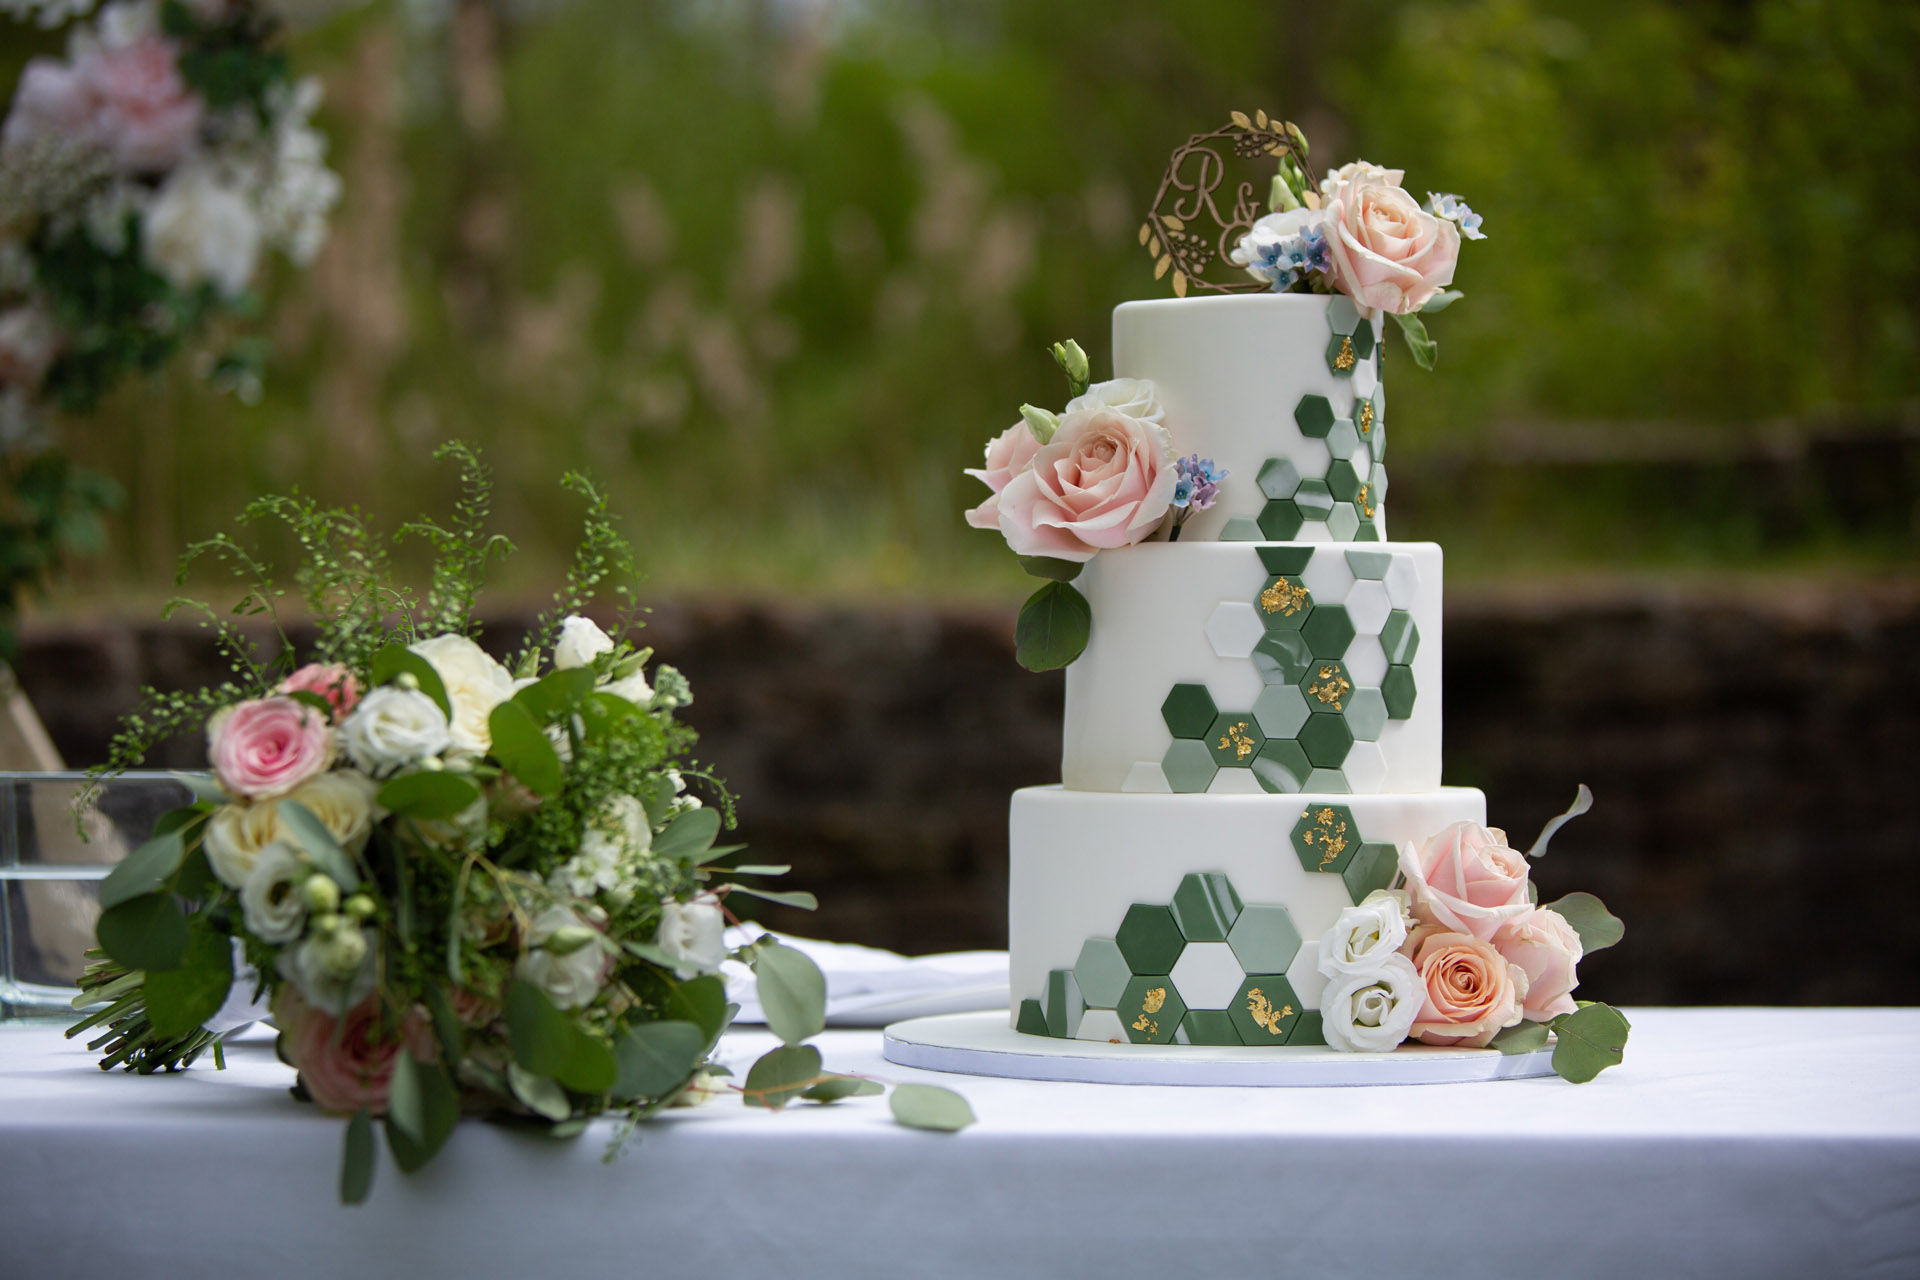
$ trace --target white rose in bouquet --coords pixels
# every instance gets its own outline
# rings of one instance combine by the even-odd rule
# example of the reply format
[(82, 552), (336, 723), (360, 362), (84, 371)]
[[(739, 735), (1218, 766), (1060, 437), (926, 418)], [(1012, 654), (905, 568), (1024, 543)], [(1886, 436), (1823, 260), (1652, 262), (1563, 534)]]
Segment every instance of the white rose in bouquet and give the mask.
[(313, 778), (282, 797), (283, 802), (298, 802), (310, 811), (343, 847), (356, 852), (364, 846), (371, 832), (374, 802), (379, 786), (360, 773), (335, 770)]
[(275, 842), (262, 851), (241, 888), (243, 916), (247, 930), (264, 943), (283, 944), (299, 938), (304, 929), (307, 913), (302, 887), (313, 872), (304, 857), (286, 843)]
[(561, 624), (560, 635), (554, 650), (553, 664), (557, 670), (568, 670), (588, 666), (601, 655), (612, 652), (615, 646), (613, 640), (592, 620), (580, 615), (569, 615)]
[(409, 649), (431, 664), (443, 683), (451, 707), (450, 732), (455, 749), (482, 754), (491, 747), (490, 716), (495, 707), (513, 696), (515, 683), (511, 673), (469, 638), (456, 634), (448, 634), (412, 644)]
[(212, 871), (227, 886), (237, 888), (244, 886), (264, 851), (281, 837), (274, 800), (257, 803), (240, 802), (219, 808), (208, 822), (203, 848)]
[(1371, 971), (1346, 975), (1329, 984), (1320, 997), (1324, 1036), (1329, 1046), (1342, 1052), (1385, 1052), (1393, 1049), (1406, 1039), (1427, 997), (1424, 985), (1411, 960), (1397, 952), (1383, 957), (1378, 968)]
[(551, 906), (532, 919), (524, 950), (515, 966), (517, 976), (542, 990), (559, 1009), (581, 1008), (592, 1002), (600, 989), (607, 958), (598, 939), (600, 934), (567, 907)]
[(618, 696), (644, 709), (652, 704), (654, 692), (642, 671), (636, 671), (631, 675), (610, 681), (602, 686), (602, 691)]
[(1317, 968), (1330, 979), (1377, 971), (1384, 957), (1399, 950), (1408, 937), (1405, 893), (1389, 890), (1376, 890), (1359, 904), (1344, 909), (1334, 925), (1323, 937), (1319, 948)]
[(260, 224), (244, 192), (223, 180), (209, 164), (194, 162), (182, 166), (168, 179), (142, 217), (143, 247), (149, 265), (183, 290), (208, 282), (229, 299), (243, 292), (255, 273), (262, 237)]
[(364, 696), (341, 728), (346, 753), (356, 766), (376, 778), (444, 751), (453, 742), (447, 718), (433, 699), (421, 692), (387, 685)]
[(703, 972), (712, 972), (718, 968), (727, 951), (724, 939), (725, 919), (717, 898), (711, 894), (703, 894), (685, 903), (665, 901), (655, 944), (683, 963), (677, 968), (677, 975), (684, 980)]

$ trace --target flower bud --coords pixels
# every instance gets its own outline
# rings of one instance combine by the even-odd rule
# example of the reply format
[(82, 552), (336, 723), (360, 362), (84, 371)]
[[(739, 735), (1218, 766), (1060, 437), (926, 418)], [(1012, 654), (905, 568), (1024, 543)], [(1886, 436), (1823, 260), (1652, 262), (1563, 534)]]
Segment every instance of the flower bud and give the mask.
[(364, 894), (355, 894), (348, 898), (343, 905), (346, 914), (356, 920), (364, 920), (375, 914), (376, 906), (372, 898)]
[(411, 691), (419, 689), (420, 683), (417, 676), (412, 671), (403, 671), (396, 676), (394, 683), (400, 688)]
[(1277, 213), (1289, 212), (1300, 207), (1300, 203), (1283, 175), (1277, 172), (1272, 179), (1270, 188), (1269, 205), (1271, 211)]
[(580, 950), (594, 942), (598, 936), (595, 930), (581, 925), (565, 925), (551, 933), (541, 945), (549, 953), (556, 956), (564, 956)]
[(1080, 395), (1090, 383), (1090, 367), (1087, 357), (1076, 341), (1069, 339), (1052, 347), (1051, 352), (1056, 362), (1068, 378), (1073, 395)]
[(422, 770), (430, 772), (437, 772), (444, 770), (444, 763), (439, 756), (426, 756), (419, 760), (419, 766)]
[(1049, 411), (1029, 404), (1023, 404), (1020, 408), (1020, 412), (1029, 430), (1037, 442), (1042, 445), (1049, 443), (1058, 427), (1059, 423), (1058, 416)]
[(317, 914), (311, 917), (312, 928), (315, 933), (321, 935), (328, 935), (338, 932), (346, 923), (345, 917), (335, 912), (330, 911)]
[(323, 874), (313, 874), (302, 885), (302, 896), (310, 912), (329, 913), (337, 909), (341, 900), (338, 887), (331, 878)]
[(344, 977), (355, 973), (366, 958), (368, 946), (365, 936), (358, 929), (344, 929), (337, 932), (323, 944), (319, 957), (322, 966), (331, 974)]

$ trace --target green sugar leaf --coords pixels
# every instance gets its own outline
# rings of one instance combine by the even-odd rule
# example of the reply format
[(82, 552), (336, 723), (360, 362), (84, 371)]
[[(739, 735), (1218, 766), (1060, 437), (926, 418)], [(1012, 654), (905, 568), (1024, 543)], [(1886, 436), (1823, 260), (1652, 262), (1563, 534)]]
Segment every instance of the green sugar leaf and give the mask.
[(1531, 1052), (1544, 1048), (1550, 1039), (1547, 1024), (1524, 1020), (1514, 1026), (1503, 1029), (1493, 1037), (1489, 1046), (1504, 1054), (1515, 1054)]
[(554, 745), (526, 707), (513, 700), (497, 705), (488, 718), (492, 740), (491, 753), (505, 769), (536, 794), (545, 797), (556, 795), (564, 783), (564, 768)]
[(1424, 324), (1416, 314), (1398, 314), (1390, 313), (1397, 324), (1415, 362), (1421, 369), (1430, 371), (1434, 366), (1437, 354), (1437, 346), (1428, 334)]
[(1592, 1080), (1603, 1070), (1622, 1062), (1629, 1029), (1626, 1019), (1610, 1006), (1594, 1003), (1582, 1005), (1576, 1012), (1555, 1018), (1551, 1024), (1557, 1038), (1552, 1065), (1559, 1075), (1573, 1083), (1584, 1083)]
[(152, 972), (171, 969), (180, 964), (189, 942), (188, 923), (168, 893), (149, 893), (128, 900), (102, 913), (96, 925), (96, 937), (102, 949), (115, 960), (128, 968)]
[(1021, 568), (1031, 576), (1059, 582), (1070, 582), (1077, 578), (1085, 568), (1084, 563), (1042, 556), (1022, 556), (1017, 558)]
[(1026, 669), (1037, 672), (1063, 668), (1079, 657), (1088, 643), (1092, 619), (1090, 606), (1082, 594), (1067, 582), (1051, 581), (1035, 592), (1021, 609), (1015, 629), (1016, 659)]
[(1530, 859), (1538, 859), (1545, 855), (1551, 840), (1561, 827), (1574, 818), (1583, 815), (1591, 809), (1593, 801), (1592, 792), (1583, 784), (1579, 784), (1576, 799), (1565, 812), (1548, 821), (1526, 855)]
[(301, 803), (283, 799), (278, 803), (277, 817), (318, 869), (336, 881), (342, 890), (350, 893), (359, 887), (360, 879), (351, 858), (320, 819)]
[(707, 808), (689, 810), (677, 816), (652, 842), (652, 852), (662, 857), (683, 858), (697, 857), (711, 848), (721, 829), (722, 819), (718, 810)]
[(817, 1050), (808, 1045), (786, 1045), (769, 1052), (754, 1063), (745, 1081), (743, 1097), (746, 1105), (779, 1109), (821, 1082), (821, 1059)]
[(465, 811), (481, 798), (481, 791), (470, 779), (462, 775), (443, 771), (422, 770), (392, 779), (383, 786), (377, 796), (377, 803), (396, 814), (426, 820), (447, 820)]
[(664, 1097), (685, 1083), (705, 1053), (708, 1042), (704, 1028), (687, 1021), (673, 1020), (640, 1024), (625, 1032), (616, 1043), (617, 1078), (612, 1088), (613, 1096), (623, 1099)]
[(167, 1039), (190, 1035), (223, 1006), (233, 983), (232, 946), (229, 938), (201, 919), (191, 923), (178, 966), (148, 971), (144, 988), (148, 1017), (156, 1034)]
[(942, 1087), (918, 1084), (896, 1085), (889, 1100), (893, 1115), (898, 1122), (909, 1127), (950, 1132), (957, 1131), (976, 1123), (976, 1118), (965, 1098), (953, 1091)]
[(776, 944), (762, 948), (755, 957), (753, 964), (760, 999), (768, 1027), (787, 1045), (796, 1045), (823, 1030), (826, 987), (824, 976), (812, 960), (796, 949)]
[(343, 1204), (359, 1204), (365, 1201), (373, 1183), (375, 1167), (375, 1152), (370, 1114), (362, 1108), (354, 1113), (345, 1130), (339, 1189), (340, 1198)]
[(1587, 892), (1575, 892), (1547, 905), (1546, 909), (1553, 910), (1567, 920), (1580, 937), (1583, 957), (1615, 945), (1624, 936), (1624, 923), (1608, 911), (1599, 898)]
[(1443, 290), (1433, 295), (1419, 310), (1423, 314), (1434, 314), (1442, 311), (1461, 299), (1464, 295), (1462, 291), (1456, 290)]
[(159, 890), (178, 869), (185, 854), (185, 842), (181, 832), (175, 829), (157, 836), (129, 853), (102, 881), (99, 892), (99, 903), (102, 910), (110, 909), (133, 898)]

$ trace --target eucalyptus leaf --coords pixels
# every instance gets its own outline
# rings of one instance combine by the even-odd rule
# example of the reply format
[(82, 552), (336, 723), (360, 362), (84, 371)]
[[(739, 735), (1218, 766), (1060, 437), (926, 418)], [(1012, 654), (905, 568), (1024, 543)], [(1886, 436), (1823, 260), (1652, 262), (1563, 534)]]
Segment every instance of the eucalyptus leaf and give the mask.
[(546, 1132), (546, 1136), (557, 1141), (567, 1141), (577, 1138), (591, 1126), (591, 1116), (577, 1116), (551, 1125)]
[(1514, 1026), (1503, 1029), (1493, 1037), (1490, 1046), (1504, 1054), (1517, 1054), (1531, 1052), (1544, 1048), (1549, 1041), (1549, 1030), (1545, 1023), (1524, 1020)]
[(621, 944), (622, 949), (634, 957), (656, 965), (669, 971), (676, 971), (686, 962), (657, 944), (628, 940)]
[(550, 724), (575, 707), (595, 688), (596, 674), (590, 666), (555, 671), (516, 693), (512, 700), (522, 706), (540, 725)]
[(651, 849), (653, 853), (662, 857), (685, 858), (696, 856), (711, 848), (721, 828), (722, 822), (720, 813), (716, 809), (702, 808), (687, 811), (676, 816), (666, 829), (653, 838)]
[(943, 1087), (919, 1084), (906, 1084), (895, 1087), (889, 1100), (893, 1115), (898, 1122), (909, 1127), (951, 1132), (960, 1130), (975, 1123), (976, 1119), (967, 1101), (959, 1094)]
[(443, 1059), (452, 1064), (458, 1064), (465, 1057), (465, 1027), (454, 1011), (444, 988), (429, 982), (423, 992), (423, 1000), (427, 1007)]
[(567, 1057), (555, 1077), (560, 1083), (578, 1093), (589, 1094), (605, 1093), (613, 1087), (617, 1079), (618, 1069), (613, 1051), (599, 1039), (577, 1028), (570, 1027), (572, 1040)]
[(744, 1084), (744, 1100), (747, 1105), (779, 1110), (820, 1082), (821, 1060), (818, 1050), (809, 1045), (786, 1045), (768, 1052), (752, 1065)]
[(849, 1097), (878, 1095), (885, 1092), (884, 1086), (875, 1081), (852, 1076), (833, 1076), (805, 1091), (802, 1097), (809, 1101), (825, 1104), (833, 1103)]
[(469, 777), (444, 771), (422, 770), (396, 777), (382, 786), (376, 798), (378, 805), (400, 816), (433, 821), (450, 819), (464, 812), (482, 797), (478, 787)]
[(791, 865), (767, 864), (740, 864), (726, 867), (725, 869), (729, 875), (758, 875), (775, 876), (787, 874), (792, 870)]
[(353, 1114), (345, 1130), (339, 1188), (340, 1200), (345, 1204), (359, 1204), (365, 1201), (373, 1183), (375, 1167), (375, 1152), (370, 1114), (362, 1108)]
[(505, 769), (536, 794), (545, 797), (557, 794), (564, 783), (564, 770), (556, 748), (525, 706), (510, 700), (495, 707), (488, 718), (492, 741), (491, 753)]
[(283, 799), (277, 804), (276, 817), (318, 869), (334, 880), (344, 892), (351, 893), (360, 886), (360, 878), (351, 858), (321, 820), (299, 802)]
[(1584, 892), (1574, 892), (1550, 904), (1545, 908), (1559, 913), (1580, 936), (1583, 957), (1616, 945), (1624, 935), (1624, 922), (1612, 915), (1597, 896)]
[(556, 1123), (567, 1120), (571, 1115), (571, 1104), (563, 1088), (551, 1078), (528, 1071), (516, 1062), (507, 1064), (507, 1080), (509, 1089), (516, 1098), (536, 1114)]
[(411, 1173), (426, 1165), (444, 1145), (458, 1123), (460, 1111), (459, 1095), (452, 1081), (437, 1064), (416, 1062), (409, 1050), (403, 1049), (396, 1062), (391, 1084), (386, 1133), (389, 1149), (401, 1171)]
[(1066, 582), (1052, 581), (1035, 592), (1022, 607), (1015, 628), (1016, 660), (1026, 669), (1037, 672), (1065, 667), (1083, 653), (1090, 635), (1092, 619), (1090, 605), (1078, 590)]
[(419, 691), (427, 695), (451, 722), (453, 715), (450, 700), (438, 672), (425, 658), (396, 642), (387, 646), (375, 654), (370, 666), (371, 684), (378, 686), (390, 683), (403, 673), (411, 675), (417, 683)]
[(174, 779), (188, 788), (197, 802), (224, 805), (232, 799), (219, 785), (210, 773), (177, 771), (170, 774)]
[(322, 695), (309, 690), (295, 690), (278, 695), (287, 697), (320, 714), (330, 721), (333, 711), (332, 704)]
[(555, 1076), (565, 1067), (573, 1050), (574, 1027), (566, 1017), (541, 990), (527, 982), (515, 980), (507, 991), (504, 1006), (515, 1061), (526, 1070), (540, 1076)]
[(100, 946), (109, 956), (127, 968), (152, 972), (174, 968), (181, 962), (189, 940), (187, 921), (169, 894), (150, 893), (126, 901), (101, 914), (96, 924), (96, 936)]
[(1421, 369), (1430, 371), (1434, 367), (1438, 347), (1428, 334), (1424, 325), (1417, 314), (1407, 314), (1389, 313), (1397, 324), (1415, 362)]
[(708, 1041), (704, 1028), (687, 1021), (674, 1020), (639, 1024), (626, 1031), (616, 1043), (614, 1055), (618, 1065), (618, 1074), (611, 1091), (615, 1097), (625, 1099), (661, 1097), (679, 1088), (685, 1083), (705, 1053)]
[(1592, 794), (1586, 784), (1579, 784), (1576, 799), (1566, 811), (1547, 822), (1526, 855), (1530, 859), (1538, 859), (1546, 854), (1550, 841), (1560, 828), (1573, 819), (1586, 813), (1591, 809), (1593, 801)]
[(819, 902), (812, 892), (798, 890), (776, 891), (734, 882), (729, 892), (736, 892), (773, 902), (777, 904), (810, 911), (816, 910)]
[(1018, 561), (1023, 571), (1032, 576), (1060, 582), (1070, 582), (1077, 578), (1085, 568), (1084, 563), (1043, 556), (1019, 556)]
[(1629, 1027), (1625, 1018), (1610, 1006), (1595, 1003), (1582, 1005), (1575, 1013), (1558, 1016), (1552, 1024), (1556, 1037), (1556, 1045), (1552, 1061), (1555, 1071), (1570, 1082), (1584, 1083), (1592, 1080), (1602, 1071), (1623, 1061)]
[(776, 944), (762, 948), (752, 962), (759, 996), (768, 1027), (787, 1045), (796, 1045), (824, 1029), (826, 986), (824, 976), (813, 960), (796, 949)]
[(187, 1037), (219, 1011), (233, 986), (232, 944), (229, 938), (201, 919), (191, 923), (179, 963), (171, 968), (147, 970), (144, 991), (148, 1018), (156, 1035), (167, 1038)]
[(110, 909), (133, 898), (159, 890), (178, 869), (185, 854), (185, 841), (181, 832), (176, 829), (154, 837), (128, 854), (102, 881), (99, 890), (99, 904), (102, 910)]
[(727, 1003), (725, 981), (717, 976), (703, 976), (688, 981), (675, 983), (666, 999), (664, 1011), (668, 1017), (691, 1022), (700, 1027), (705, 1035), (707, 1048), (712, 1048), (738, 1008)]
[(1447, 289), (1436, 293), (1424, 304), (1419, 308), (1420, 314), (1434, 314), (1445, 310), (1464, 296), (1463, 291)]

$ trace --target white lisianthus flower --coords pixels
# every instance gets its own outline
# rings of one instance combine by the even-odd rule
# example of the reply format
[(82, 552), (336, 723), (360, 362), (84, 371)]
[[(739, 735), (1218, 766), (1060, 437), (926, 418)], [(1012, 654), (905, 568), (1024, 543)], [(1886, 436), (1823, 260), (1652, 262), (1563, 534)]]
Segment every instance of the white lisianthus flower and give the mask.
[(599, 935), (568, 907), (552, 906), (533, 918), (522, 954), (516, 965), (516, 975), (542, 990), (560, 1009), (580, 1008), (590, 1004), (601, 988), (606, 955), (597, 940), (556, 952), (547, 948), (557, 934), (571, 938), (580, 930)]
[(356, 766), (376, 778), (446, 750), (453, 740), (448, 721), (433, 698), (418, 690), (386, 685), (363, 696), (340, 730), (348, 756)]
[(191, 289), (208, 282), (229, 299), (243, 292), (255, 273), (263, 231), (243, 190), (225, 181), (208, 163), (190, 161), (173, 172), (142, 217), (142, 246), (149, 265), (181, 289)]
[(452, 745), (459, 750), (484, 754), (491, 746), (489, 718), (494, 708), (514, 695), (515, 682), (508, 670), (466, 636), (447, 634), (413, 644), (409, 650), (428, 661), (443, 683), (452, 712), (450, 726)]
[(728, 951), (724, 940), (725, 920), (717, 898), (708, 892), (684, 903), (665, 900), (655, 944), (681, 962), (675, 971), (683, 981), (700, 973), (716, 971)]
[(1083, 394), (1069, 401), (1061, 417), (1084, 410), (1112, 409), (1134, 419), (1158, 424), (1164, 421), (1164, 409), (1158, 400), (1155, 384), (1148, 379), (1118, 378), (1090, 385)]
[(1376, 890), (1359, 904), (1344, 909), (1320, 943), (1317, 966), (1319, 972), (1331, 979), (1377, 971), (1386, 956), (1399, 950), (1408, 937), (1407, 895), (1404, 891)]
[(589, 898), (602, 891), (618, 895), (628, 883), (632, 866), (651, 846), (652, 830), (642, 802), (627, 794), (612, 797), (587, 825), (580, 842), (579, 852), (554, 872), (548, 883), (557, 890), (581, 898)]
[(307, 912), (302, 886), (313, 872), (305, 858), (287, 843), (275, 842), (262, 851), (241, 889), (243, 916), (247, 930), (262, 941), (277, 944), (295, 941), (304, 930)]
[(1346, 975), (1329, 984), (1320, 997), (1324, 1036), (1329, 1046), (1343, 1052), (1387, 1052), (1405, 1041), (1426, 1000), (1426, 989), (1411, 960), (1397, 952), (1383, 957), (1377, 968), (1367, 972)]
[(592, 620), (582, 615), (570, 615), (561, 622), (560, 634), (554, 650), (553, 663), (556, 669), (567, 670), (588, 666), (601, 655), (612, 652), (615, 646), (611, 638)]
[(278, 954), (278, 968), (310, 1006), (339, 1018), (367, 998), (376, 988), (377, 958), (377, 936), (372, 929), (344, 929), (329, 935), (311, 933), (298, 945), (285, 948)]

